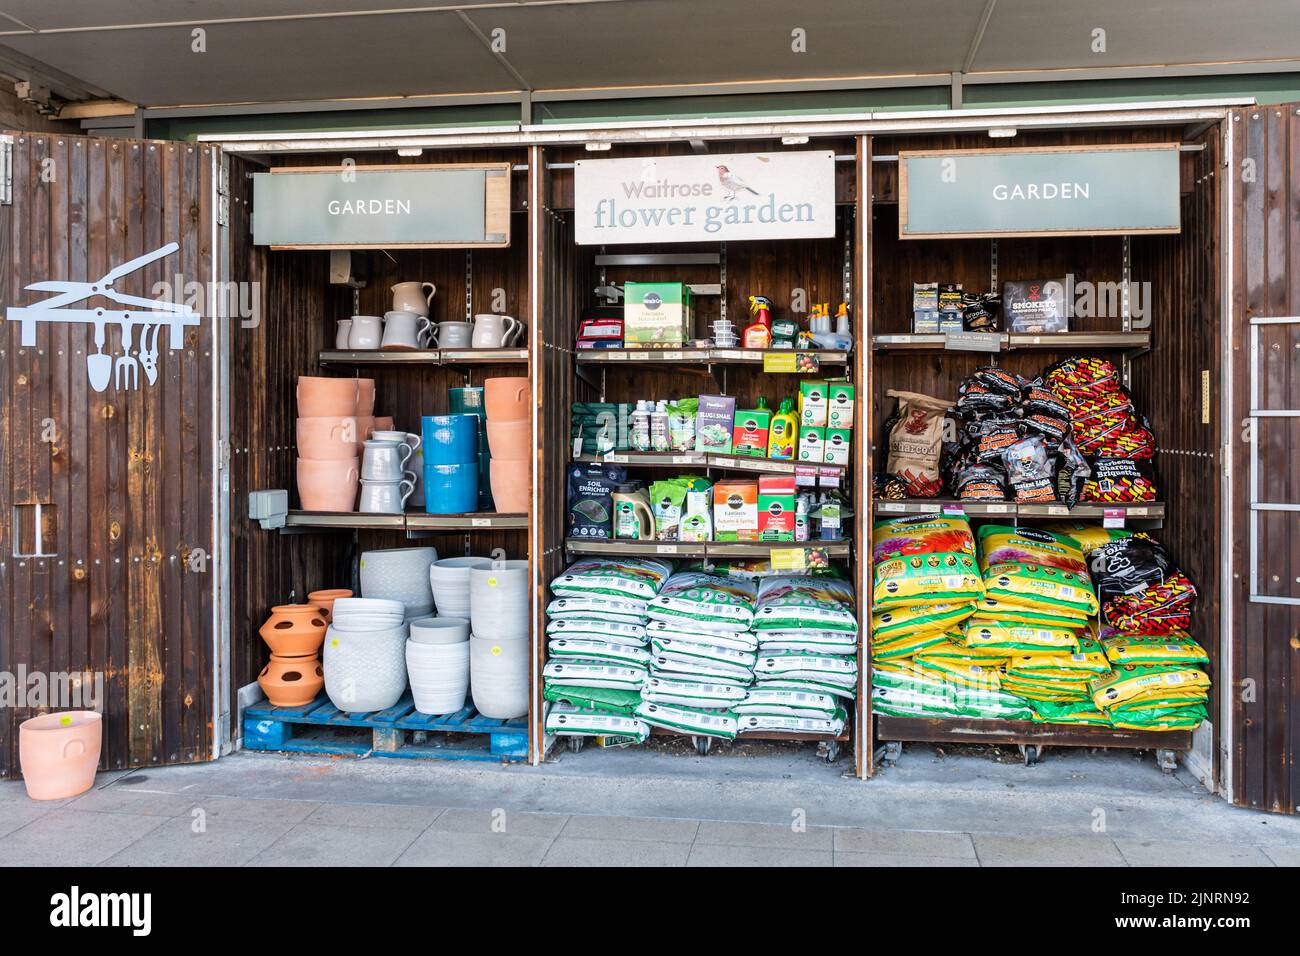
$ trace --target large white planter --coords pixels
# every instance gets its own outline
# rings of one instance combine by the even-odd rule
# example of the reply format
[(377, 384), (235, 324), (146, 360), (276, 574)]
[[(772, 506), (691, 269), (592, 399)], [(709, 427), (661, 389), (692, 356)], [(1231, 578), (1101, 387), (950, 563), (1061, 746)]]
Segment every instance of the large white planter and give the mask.
[(431, 588), (438, 615), (449, 617), (468, 617), (470, 609), (470, 568), (486, 568), (491, 566), (492, 560), (486, 557), (455, 557), (436, 561), (430, 566), (429, 573)]
[(418, 712), (431, 715), (442, 715), (454, 713), (464, 707), (470, 681), (470, 644), (468, 640), (447, 644), (420, 643), (410, 639), (406, 645), (407, 670), (415, 707)]
[(470, 616), (472, 633), (478, 636), (506, 641), (526, 639), (529, 635), (529, 573), (527, 560), (512, 560), (495, 563), (486, 568), (470, 568)]
[(473, 634), (469, 640), (471, 689), (474, 705), (483, 716), (496, 719), (507, 719), (524, 716), (528, 713), (529, 643), (528, 639), (506, 640), (480, 637)]
[(325, 633), (323, 661), (325, 689), (332, 703), (341, 711), (357, 713), (380, 710), (393, 706), (402, 697), (407, 685), (405, 650), (408, 628), (404, 623), (390, 628), (374, 630), (343, 630), (333, 625)]
[(364, 597), (400, 601), (405, 609), (407, 619), (425, 616), (432, 612), (433, 602), (429, 571), (430, 567), (437, 559), (436, 549), (429, 547), (375, 550), (362, 553), (360, 561), (360, 576), (361, 592)]

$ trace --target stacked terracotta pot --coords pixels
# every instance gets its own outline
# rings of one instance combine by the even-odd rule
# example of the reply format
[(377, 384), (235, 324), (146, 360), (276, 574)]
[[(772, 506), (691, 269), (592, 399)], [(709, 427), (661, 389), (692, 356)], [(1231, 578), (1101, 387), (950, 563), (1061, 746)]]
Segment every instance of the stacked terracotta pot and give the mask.
[(529, 382), (526, 377), (487, 378), (484, 383), (485, 395), (486, 427), (491, 456), (490, 469), (491, 490), (497, 513), (524, 513), (528, 512), (531, 468), (533, 453), (531, 427)]
[(315, 603), (276, 606), (259, 632), (271, 650), (270, 661), (259, 675), (258, 682), (270, 703), (277, 707), (301, 707), (313, 701), (324, 685), (324, 677), (319, 655), (328, 625), (329, 613)]
[(374, 415), (375, 390), (373, 379), (300, 376), (297, 385), (297, 401), (299, 417), (297, 421), (297, 482), (301, 509), (308, 511), (348, 512), (356, 510), (359, 485), (360, 455), (366, 439), (376, 426)]

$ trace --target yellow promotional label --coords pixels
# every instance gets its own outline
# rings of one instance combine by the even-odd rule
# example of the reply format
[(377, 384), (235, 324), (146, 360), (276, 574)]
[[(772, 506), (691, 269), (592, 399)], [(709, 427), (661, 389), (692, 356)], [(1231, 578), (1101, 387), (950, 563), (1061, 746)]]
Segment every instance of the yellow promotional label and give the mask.
[(763, 369), (765, 373), (788, 373), (792, 374), (797, 372), (797, 354), (792, 350), (789, 351), (764, 352)]
[(494, 646), (490, 649), (490, 653), (494, 656), (500, 656), (502, 652), (502, 648), (499, 646)]
[(69, 726), (72, 724), (72, 720), (71, 716), (64, 715), (66, 716), (61, 717), (60, 722), (61, 726)]
[(770, 550), (770, 563), (773, 570), (781, 570), (796, 571), (806, 569), (807, 565), (805, 548), (775, 548)]
[(487, 583), (489, 587), (496, 587), (498, 583), (496, 577), (491, 577), (487, 579)]

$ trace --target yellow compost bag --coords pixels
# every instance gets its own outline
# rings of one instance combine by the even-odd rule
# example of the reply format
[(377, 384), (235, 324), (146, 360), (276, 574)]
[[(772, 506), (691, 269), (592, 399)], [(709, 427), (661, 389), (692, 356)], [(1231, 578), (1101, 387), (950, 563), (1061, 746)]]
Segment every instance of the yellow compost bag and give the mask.
[(1126, 664), (1117, 667), (1110, 673), (1091, 682), (1090, 690), (1095, 704), (1102, 710), (1138, 698), (1154, 703), (1176, 696), (1187, 696), (1192, 693), (1201, 698), (1206, 696), (1211, 682), (1207, 674), (1195, 667), (1143, 665)]
[(976, 616), (967, 620), (963, 626), (961, 643), (967, 647), (996, 647), (1012, 651), (1019, 650), (1054, 649), (1075, 652), (1078, 648), (1078, 635), (1072, 630), (985, 619)]
[(1048, 608), (1042, 605), (1011, 601), (986, 595), (983, 599), (975, 603), (975, 614), (982, 617), (1024, 623), (1076, 629), (1084, 629), (1088, 620), (1087, 614), (1081, 609), (1061, 607)]
[(950, 632), (941, 630), (910, 634), (904, 634), (887, 641), (873, 640), (871, 646), (871, 660), (880, 661), (907, 658), (926, 648), (949, 642)]
[(1134, 721), (1118, 716), (1112, 718), (1110, 725), (1118, 729), (1161, 731), (1194, 730), (1204, 721), (1202, 716), (1192, 713), (1179, 713), (1146, 720)]
[(1038, 529), (988, 525), (979, 530), (980, 562), (987, 596), (1042, 607), (1047, 610), (1069, 608), (1092, 615), (1098, 611), (1098, 603), (1082, 551), (1072, 539)]
[(921, 515), (878, 522), (873, 531), (873, 603), (880, 609), (937, 603), (958, 604), (972, 601), (982, 596), (984, 591), (975, 557), (975, 547), (969, 524), (963, 517)]
[(1114, 665), (1131, 664), (1160, 665), (1199, 665), (1208, 663), (1208, 654), (1197, 642), (1184, 632), (1159, 635), (1145, 635), (1127, 634), (1105, 627), (1101, 633), (1101, 640), (1107, 657)]
[(876, 642), (882, 643), (902, 634), (947, 630), (974, 614), (975, 606), (972, 602), (954, 603), (920, 604), (911, 606), (890, 608), (873, 614), (871, 632)]
[(1121, 529), (1107, 529), (1102, 524), (1077, 521), (1062, 521), (1043, 525), (1044, 530), (1070, 538), (1077, 543), (1086, 559), (1097, 548), (1118, 539), (1132, 536), (1132, 532)]
[(922, 672), (933, 675), (941, 674), (947, 682), (958, 687), (994, 691), (999, 689), (1000, 671), (995, 667), (985, 665), (961, 663), (940, 658), (922, 662), (913, 660), (914, 666), (918, 666)]
[(997, 648), (967, 648), (960, 644), (960, 632), (951, 636), (943, 642), (921, 650), (915, 655), (915, 659), (923, 664), (931, 660), (942, 659), (959, 663), (975, 664), (992, 667), (1001, 667), (1008, 659), (1008, 652)]
[(1111, 665), (1100, 644), (1088, 637), (1078, 637), (1078, 648), (1074, 653), (1036, 652), (1016, 655), (1009, 661), (1008, 670), (1032, 675), (1036, 672), (1057, 672), (1072, 675), (1074, 679), (1087, 679), (1111, 671)]
[(1000, 685), (1003, 690), (1030, 700), (1060, 702), (1088, 700), (1086, 685), (1080, 689), (1079, 685), (1066, 682), (1038, 681), (1003, 674)]
[(1090, 699), (1062, 701), (1035, 701), (1033, 705), (1034, 714), (1033, 718), (1034, 722), (1093, 726), (1110, 726), (1111, 722), (1107, 715), (1096, 708)]

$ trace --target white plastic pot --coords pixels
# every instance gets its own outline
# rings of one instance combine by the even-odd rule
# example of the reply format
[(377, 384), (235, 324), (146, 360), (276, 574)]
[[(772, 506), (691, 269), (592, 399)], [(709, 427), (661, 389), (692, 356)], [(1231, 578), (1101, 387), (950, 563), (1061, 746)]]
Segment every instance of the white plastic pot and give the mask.
[(408, 633), (407, 625), (400, 624), (394, 627), (376, 630), (346, 630), (332, 624), (325, 634), (323, 660), (325, 689), (332, 703), (341, 711), (359, 713), (381, 710), (393, 706), (402, 697), (407, 685), (405, 649)]
[(442, 715), (454, 713), (464, 707), (470, 681), (470, 643), (467, 639), (456, 643), (420, 643), (409, 639), (405, 650), (408, 674), (415, 707), (418, 712), (431, 715)]
[(425, 617), (410, 622), (410, 641), (421, 644), (455, 644), (468, 641), (470, 632), (470, 622), (467, 618), (447, 617)]
[(472, 634), (505, 641), (526, 639), (529, 635), (529, 586), (528, 563), (525, 559), (492, 563), (488, 568), (470, 568), (470, 616)]
[(470, 635), (470, 667), (471, 689), (474, 706), (483, 716), (495, 719), (508, 719), (525, 716), (528, 710), (529, 644), (526, 638), (518, 640), (506, 640)]
[(429, 567), (437, 560), (437, 550), (429, 546), (368, 551), (361, 554), (360, 575), (361, 592), (365, 597), (400, 601), (404, 607), (407, 618), (425, 616), (433, 610), (433, 597), (430, 585)]
[(470, 609), (469, 578), (471, 568), (486, 568), (491, 566), (492, 560), (486, 557), (456, 557), (435, 561), (429, 568), (429, 578), (438, 616), (459, 617), (468, 617)]

